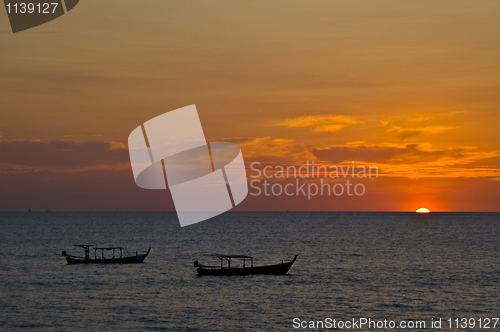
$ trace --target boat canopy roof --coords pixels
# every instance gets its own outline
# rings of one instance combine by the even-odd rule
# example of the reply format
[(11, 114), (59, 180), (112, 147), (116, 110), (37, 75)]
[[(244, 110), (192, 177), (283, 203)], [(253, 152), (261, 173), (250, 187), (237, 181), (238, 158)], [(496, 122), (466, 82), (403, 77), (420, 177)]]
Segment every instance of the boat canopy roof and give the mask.
[(220, 258), (248, 258), (253, 259), (253, 257), (252, 256), (240, 255), (236, 255), (218, 254), (207, 255), (209, 256), (214, 256)]
[(124, 248), (122, 247), (97, 247), (92, 249), (97, 250), (110, 250), (117, 249), (121, 250)]
[[(117, 249), (121, 250), (124, 248), (122, 247), (95, 247), (94, 250), (113, 250), (113, 249), (117, 250)], [(87, 248), (94, 246), (92, 245), (73, 245), (75, 246), (84, 248), (88, 247)]]

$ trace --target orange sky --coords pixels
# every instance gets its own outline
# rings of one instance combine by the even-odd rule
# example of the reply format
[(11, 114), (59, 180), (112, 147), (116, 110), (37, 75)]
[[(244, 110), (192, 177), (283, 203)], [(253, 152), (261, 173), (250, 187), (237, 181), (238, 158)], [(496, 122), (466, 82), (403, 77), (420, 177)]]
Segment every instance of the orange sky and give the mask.
[(257, 1), (247, 2), (219, 1), (201, 2), (110, 0), (84, 0), (68, 14), (36, 28), (12, 34), (5, 11), (0, 10), (0, 210), (155, 210), (172, 209), (169, 193), (137, 188), (132, 178), (126, 145), (128, 134), (141, 123), (167, 111), (196, 103), (207, 140), (237, 142), (241, 147), (248, 167), (253, 160), (265, 165), (301, 165), (312, 159), (318, 164), (336, 165), (354, 162), (379, 167), (380, 178), (367, 181), (364, 197), (319, 197), (309, 200), (298, 197), (247, 197), (238, 210), (364, 210), (411, 211), (423, 206), (435, 211), (500, 211), (500, 132), (500, 3), (496, 1), (473, 2), (467, 1)]

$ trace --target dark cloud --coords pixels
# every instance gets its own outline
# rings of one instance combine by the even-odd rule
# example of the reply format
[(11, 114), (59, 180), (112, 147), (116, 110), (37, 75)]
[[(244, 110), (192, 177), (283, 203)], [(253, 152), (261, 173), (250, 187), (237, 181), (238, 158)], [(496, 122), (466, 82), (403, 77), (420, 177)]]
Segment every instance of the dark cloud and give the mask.
[(377, 162), (381, 162), (389, 160), (398, 155), (410, 153), (414, 152), (416, 150), (417, 144), (408, 144), (403, 147), (365, 145), (361, 146), (335, 146), (324, 149), (313, 149), (312, 154), (320, 160), (336, 163), (340, 163), (344, 161), (354, 161)]
[(214, 138), (207, 140), (210, 142), (229, 142), (237, 144), (246, 143), (251, 141), (255, 139), (255, 137), (216, 137), (218, 138)]
[(130, 210), (147, 210), (152, 211), (173, 210), (173, 204), (169, 190), (146, 190), (138, 187), (135, 183), (130, 165), (127, 145), (110, 142), (29, 141), (25, 140), (2, 140), (0, 144), (0, 211), (19, 210), (46, 211), (63, 211), (67, 210), (80, 211), (96, 210), (103, 211)]
[(394, 126), (387, 132), (395, 132), (399, 138), (403, 140), (407, 138), (418, 136), (422, 134), (438, 134), (443, 133), (450, 130), (458, 128), (453, 126), (435, 125), (437, 126), (429, 126), (417, 128), (402, 128), (398, 126)]
[(13, 140), (0, 140), (0, 164), (2, 164), (4, 170), (9, 169), (36, 168), (45, 169), (64, 170), (79, 169), (103, 165), (108, 166), (129, 163), (128, 149), (125, 145), (111, 142), (81, 142), (53, 141), (45, 142), (41, 141)]
[(405, 130), (401, 130), (399, 133), (399, 137), (402, 139), (404, 139), (412, 137), (417, 136), (423, 133), (423, 131), (422, 130), (414, 129), (409, 129)]
[(339, 163), (351, 161), (360, 161), (370, 163), (375, 163), (384, 164), (391, 174), (401, 176), (398, 170), (403, 170), (403, 176), (410, 176), (407, 166), (416, 171), (414, 176), (417, 177), (423, 175), (417, 171), (425, 169), (425, 174), (435, 176), (439, 175), (448, 176), (491, 176), (496, 173), (500, 152), (496, 151), (479, 151), (474, 147), (456, 147), (444, 149), (433, 148), (429, 143), (421, 144), (409, 144), (398, 146), (392, 146), (388, 144), (380, 145), (335, 146), (324, 149), (313, 149), (312, 152), (314, 156), (320, 160), (335, 163)]
[(412, 151), (395, 156), (389, 160), (393, 164), (403, 164), (426, 163), (430, 163), (445, 159), (457, 164), (462, 163), (470, 162), (473, 160), (482, 159), (486, 156), (479, 156), (476, 151), (474, 151), (469, 148), (458, 147), (456, 148), (444, 149), (440, 149), (429, 151), (415, 149)]

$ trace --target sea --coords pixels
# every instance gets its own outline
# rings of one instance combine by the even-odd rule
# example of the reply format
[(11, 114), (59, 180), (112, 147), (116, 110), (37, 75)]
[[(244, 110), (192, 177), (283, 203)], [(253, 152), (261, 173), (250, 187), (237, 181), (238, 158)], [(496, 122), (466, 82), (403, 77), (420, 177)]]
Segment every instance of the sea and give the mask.
[[(175, 212), (2, 212), (0, 218), (0, 331), (260, 331), (331, 330), (338, 329), (400, 331), (403, 322), (417, 331), (500, 330), (500, 323), (494, 323), (500, 315), (500, 213), (432, 213), (428, 214), (369, 212), (229, 212), (197, 224), (180, 228)], [(279, 276), (254, 275), (246, 276), (198, 276), (192, 262), (197, 260), (204, 264), (217, 263), (218, 259), (209, 254), (237, 254), (254, 256), (254, 265), (276, 264), (299, 256), (287, 275)], [(151, 252), (143, 264), (67, 265), (61, 250), (77, 256), (84, 253), (76, 244), (125, 247), (124, 254), (144, 253), (151, 246)]]

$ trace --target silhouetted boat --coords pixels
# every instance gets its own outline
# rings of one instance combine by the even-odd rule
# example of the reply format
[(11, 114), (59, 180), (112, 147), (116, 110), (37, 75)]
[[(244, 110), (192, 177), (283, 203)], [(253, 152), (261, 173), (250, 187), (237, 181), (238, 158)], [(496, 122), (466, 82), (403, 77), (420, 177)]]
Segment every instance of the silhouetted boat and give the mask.
[[(80, 257), (69, 255), (67, 255), (66, 251), (62, 251), (62, 256), (66, 256), (67, 264), (97, 264), (120, 263), (142, 263), (149, 253), (151, 249), (150, 247), (145, 254), (140, 255), (136, 252), (135, 256), (122, 257), (122, 247), (106, 247), (100, 248), (98, 247), (94, 248), (94, 258), (90, 258), (90, 248), (93, 245), (73, 245), (82, 248), (86, 251), (84, 257)], [(104, 250), (108, 251), (112, 251), (112, 257), (107, 259), (104, 255)], [(120, 251), (119, 257), (115, 257), (116, 250)], [(97, 255), (97, 251), (101, 249), (101, 254), (99, 258)]]
[[(253, 266), (253, 256), (237, 255), (224, 255), (216, 254), (209, 256), (214, 256), (220, 259), (220, 266), (201, 265), (198, 261), (194, 261), (194, 266), (197, 267), (197, 271), (199, 275), (216, 275), (220, 276), (225, 275), (247, 275), (254, 274), (277, 275), (285, 275), (289, 270), (299, 255), (297, 255), (289, 262), (282, 262), (279, 264), (263, 266)], [(231, 266), (231, 259), (242, 259), (242, 266)], [(246, 265), (248, 258), (250, 261), (250, 266)], [(225, 260), (228, 264), (223, 264)]]

